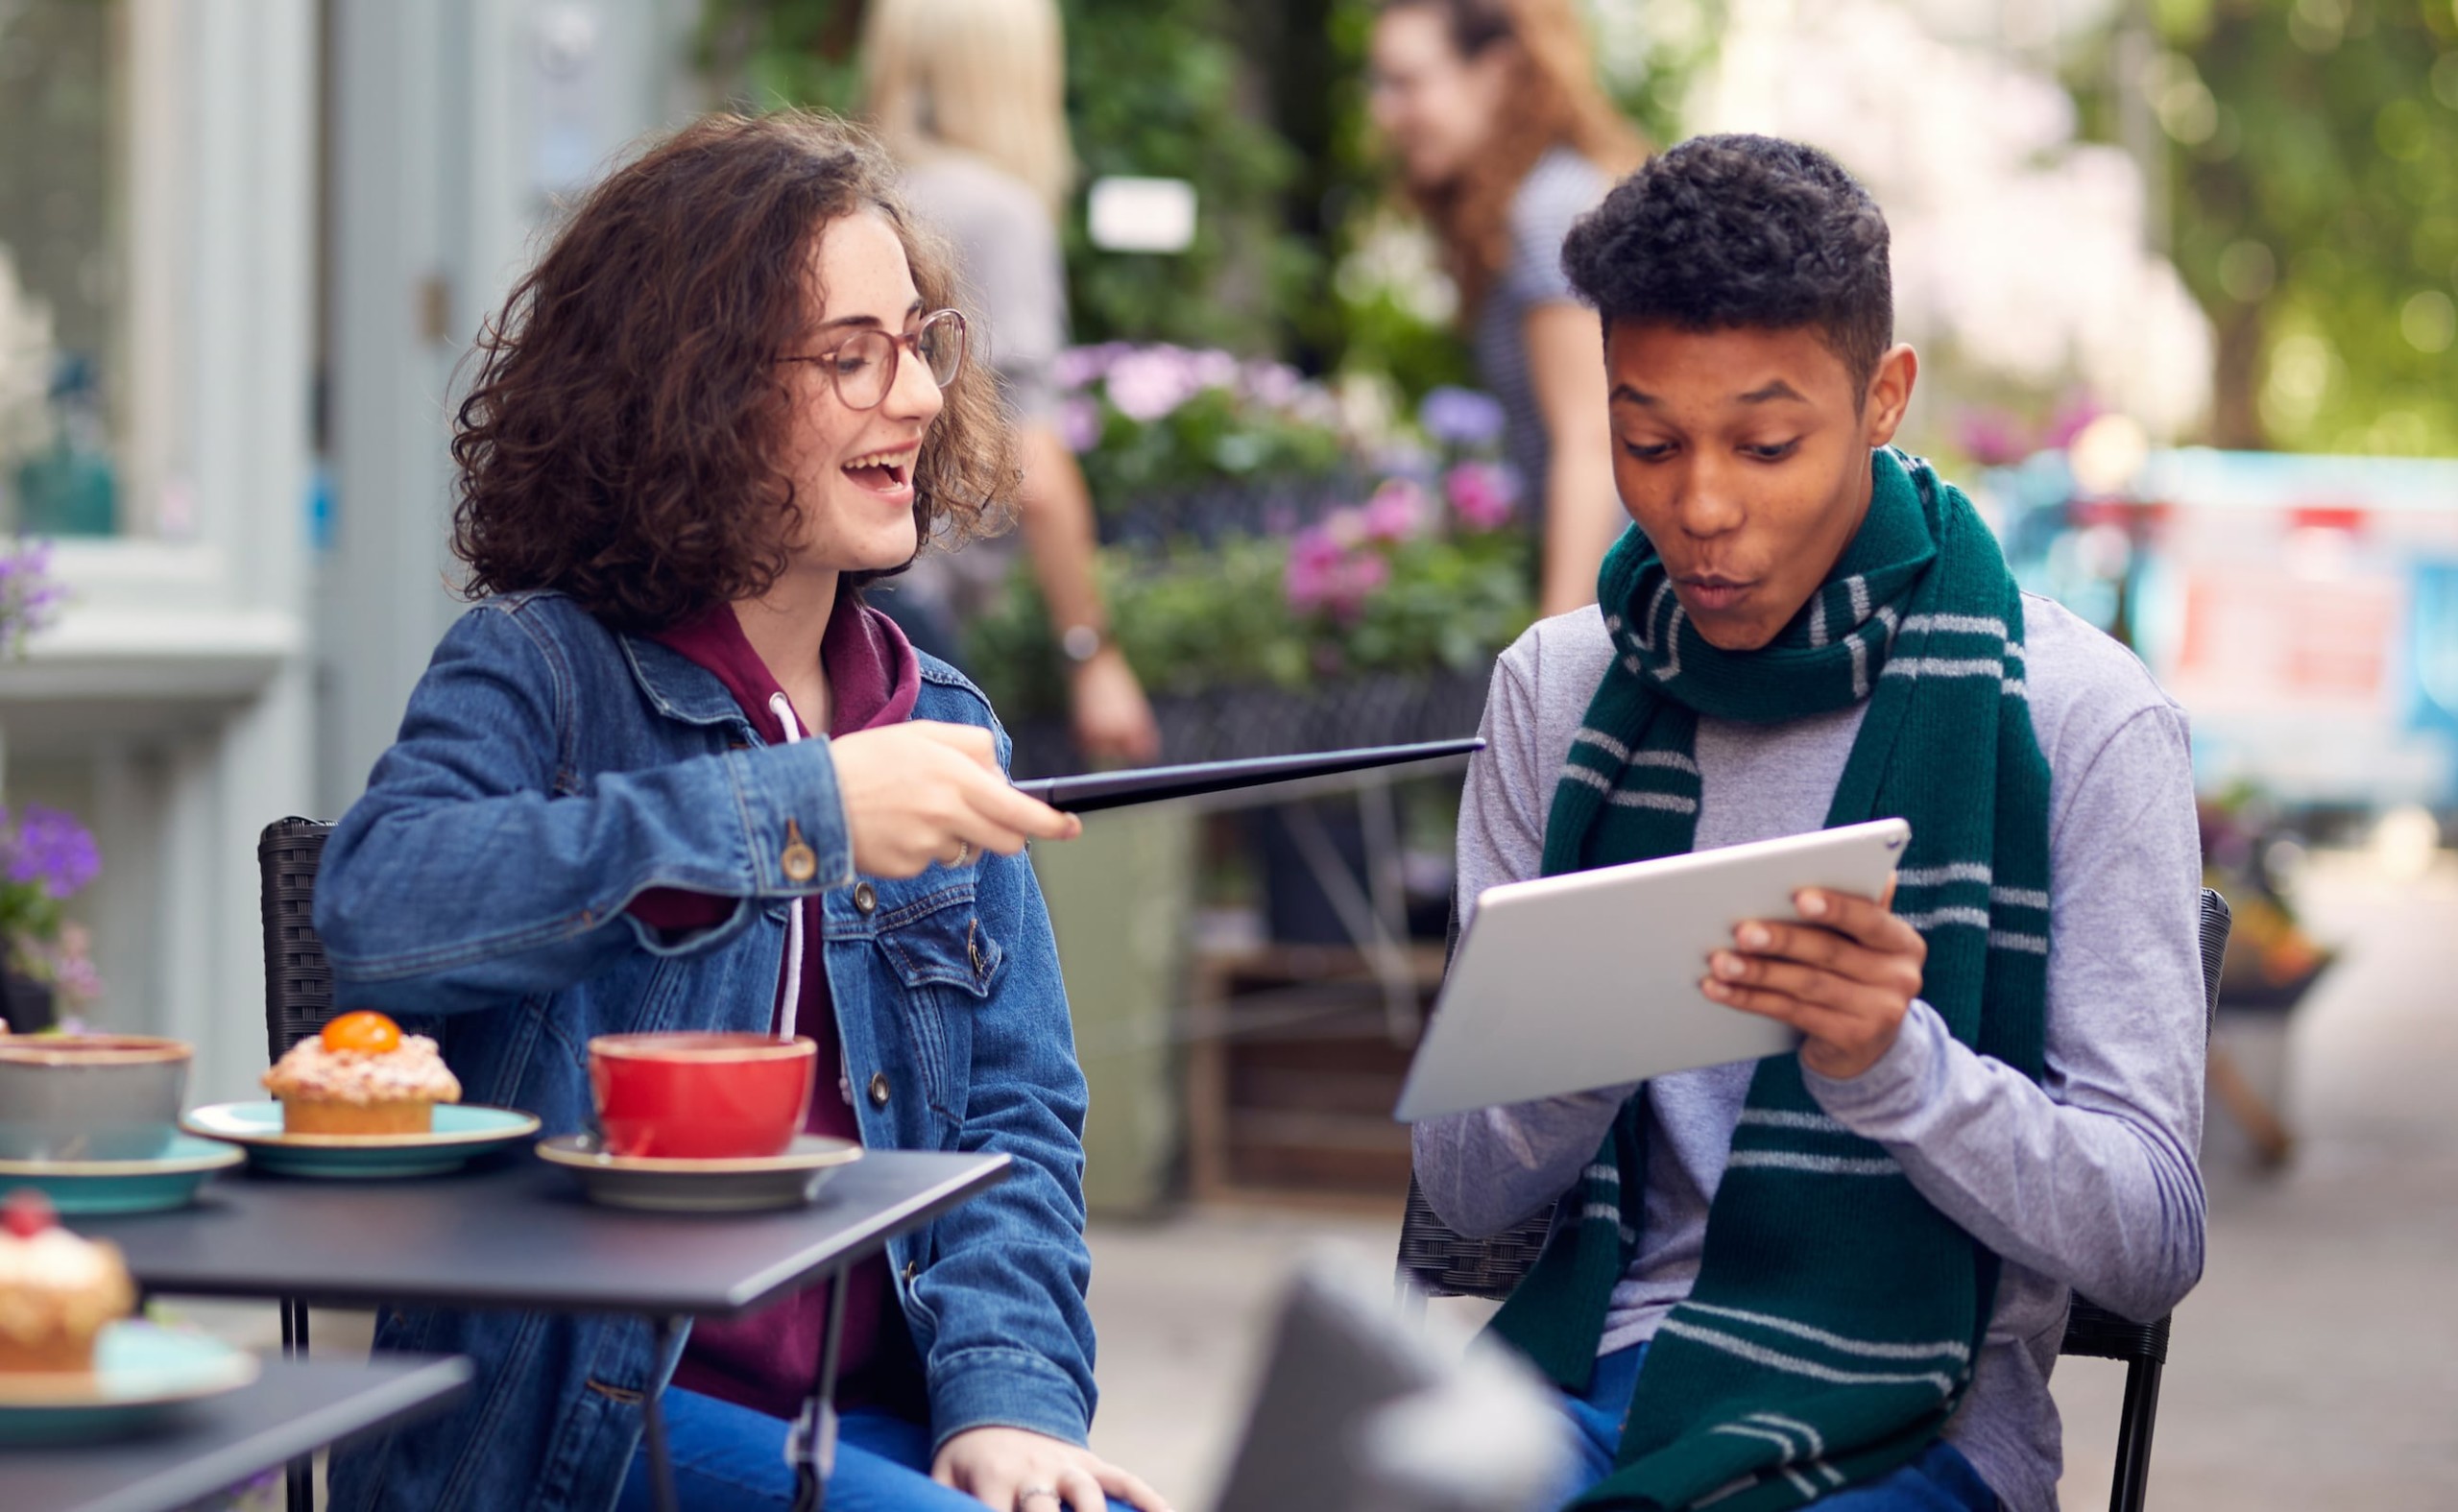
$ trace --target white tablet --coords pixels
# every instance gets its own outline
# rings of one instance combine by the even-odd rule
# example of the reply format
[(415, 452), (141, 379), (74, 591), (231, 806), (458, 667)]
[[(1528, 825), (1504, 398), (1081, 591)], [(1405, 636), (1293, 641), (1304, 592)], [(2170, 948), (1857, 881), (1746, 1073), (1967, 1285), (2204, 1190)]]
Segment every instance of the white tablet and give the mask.
[(1907, 822), (1888, 819), (1783, 838), (1496, 886), (1483, 892), (1457, 952), (1393, 1116), (1402, 1121), (1629, 1083), (1676, 1071), (1783, 1053), (1795, 1044), (1795, 1031), (1777, 1021), (1715, 1003), (1699, 991), (1710, 951), (1732, 945), (1732, 929), (1744, 920), (1795, 918), (1793, 895), (1807, 887), (1881, 897), (1911, 835)]

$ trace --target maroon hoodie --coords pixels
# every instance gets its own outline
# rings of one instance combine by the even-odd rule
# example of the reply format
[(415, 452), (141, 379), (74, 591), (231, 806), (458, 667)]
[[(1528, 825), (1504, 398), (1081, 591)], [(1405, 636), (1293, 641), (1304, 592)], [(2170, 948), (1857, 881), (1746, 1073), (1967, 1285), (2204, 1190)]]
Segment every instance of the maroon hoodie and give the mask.
[[(818, 1286), (735, 1321), (694, 1324), (674, 1384), (782, 1418), (793, 1418), (815, 1382), (827, 1290)], [(841, 595), (823, 638), (821, 658), (831, 696), (831, 738), (905, 721), (911, 716), (919, 692), (919, 661), (903, 633), (885, 616)], [(801, 980), (790, 981), (796, 964), (790, 954), (781, 973), (776, 1024), (791, 993), (795, 1032), (815, 1041), (817, 1053), (807, 1132), (860, 1140), (855, 1114), (845, 1093), (841, 1048), (824, 964), (819, 899), (803, 900)], [(657, 640), (715, 675), (733, 694), (755, 729), (773, 745), (805, 735), (787, 729), (780, 710), (791, 710), (781, 686), (747, 639), (731, 606), (720, 604), (654, 636)], [(860, 1262), (850, 1275), (839, 1363), (848, 1404), (864, 1400), (865, 1370), (882, 1354), (882, 1325), (894, 1308), (884, 1255)], [(671, 931), (711, 927), (730, 917), (738, 900), (669, 889), (651, 889), (634, 901), (629, 912), (654, 927)], [(894, 1319), (899, 1337), (884, 1340), (889, 1350), (910, 1355), (900, 1316)]]

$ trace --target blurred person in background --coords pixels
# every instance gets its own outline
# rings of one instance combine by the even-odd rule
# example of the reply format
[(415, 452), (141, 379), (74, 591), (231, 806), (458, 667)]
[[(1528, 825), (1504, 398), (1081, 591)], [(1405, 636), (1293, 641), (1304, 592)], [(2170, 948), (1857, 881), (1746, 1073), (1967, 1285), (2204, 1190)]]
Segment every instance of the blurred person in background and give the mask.
[(1646, 155), (1645, 144), (1598, 85), (1572, 0), (1382, 0), (1369, 49), (1372, 123), (1391, 149), (1408, 193), (1440, 237), (1449, 270), (1459, 289), (1482, 378), (1506, 406), (1507, 451), (1542, 530), (1538, 590), (1540, 617), (1558, 614), (1593, 601), (1598, 566), (1625, 522), (1610, 476), (1610, 447), (1596, 316), (1579, 305), (1560, 268), (1560, 249), (1571, 225)]
[[(1054, 0), (873, 0), (865, 23), (866, 111), (904, 166), (905, 195), (915, 210), (952, 241), (997, 373), (1019, 429), (1024, 471), (1019, 499), (1022, 533), (1059, 646), (1069, 661), (1073, 733), (1086, 756), (1142, 762), (1159, 754), (1159, 732), (1138, 677), (1112, 638), (1096, 576), (1094, 507), (1083, 473), (1057, 428), (1058, 395), (1050, 370), (1068, 340), (1068, 312), (1058, 225), (1074, 170), (1064, 108), (1064, 60), (1060, 19)], [(909, 576), (899, 615), (936, 620), (942, 636), (1008, 580), (1009, 551), (978, 544), (964, 554), (924, 558)]]

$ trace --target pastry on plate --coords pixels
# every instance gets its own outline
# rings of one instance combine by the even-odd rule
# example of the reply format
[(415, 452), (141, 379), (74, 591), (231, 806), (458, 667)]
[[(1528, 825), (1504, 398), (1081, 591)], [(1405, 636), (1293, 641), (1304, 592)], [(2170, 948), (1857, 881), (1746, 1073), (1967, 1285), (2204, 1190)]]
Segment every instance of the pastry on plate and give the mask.
[(326, 1135), (396, 1135), (430, 1133), (434, 1103), (458, 1103), (462, 1091), (432, 1038), (401, 1032), (394, 1021), (378, 1012), (359, 1011), (343, 1014), (326, 1023), (319, 1037), (300, 1042), (262, 1076), (262, 1085), (282, 1102), (285, 1133)]
[(93, 1367), (95, 1340), (105, 1326), (126, 1315), (134, 1303), (134, 1288), (117, 1247), (107, 1242), (88, 1241), (58, 1226), (49, 1201), (37, 1190), (23, 1188), (9, 1195), (0, 1223), (0, 1374), (89, 1372)]

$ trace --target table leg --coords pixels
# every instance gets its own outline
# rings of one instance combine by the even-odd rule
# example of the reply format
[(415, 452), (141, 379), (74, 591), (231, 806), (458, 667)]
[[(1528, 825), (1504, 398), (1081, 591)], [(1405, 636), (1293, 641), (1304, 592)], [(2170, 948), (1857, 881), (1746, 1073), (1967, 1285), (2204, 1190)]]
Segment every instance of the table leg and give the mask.
[(840, 1270), (831, 1280), (814, 1389), (789, 1437), (788, 1456), (793, 1466), (796, 1489), (791, 1512), (819, 1512), (825, 1504), (827, 1482), (832, 1473), (837, 1428), (833, 1395), (850, 1270)]
[[(658, 1512), (678, 1512), (679, 1505), (661, 1404), (662, 1388), (643, 1396), (643, 1423), (650, 1475), (652, 1502)], [(653, 1318), (653, 1371), (663, 1370), (676, 1331), (676, 1320), (665, 1316)]]
[[(309, 1352), (308, 1307), (303, 1299), (283, 1298), (279, 1302), (283, 1356), (304, 1360)], [(285, 1500), (287, 1512), (313, 1512), (313, 1458), (311, 1454), (293, 1459), (285, 1465)]]

